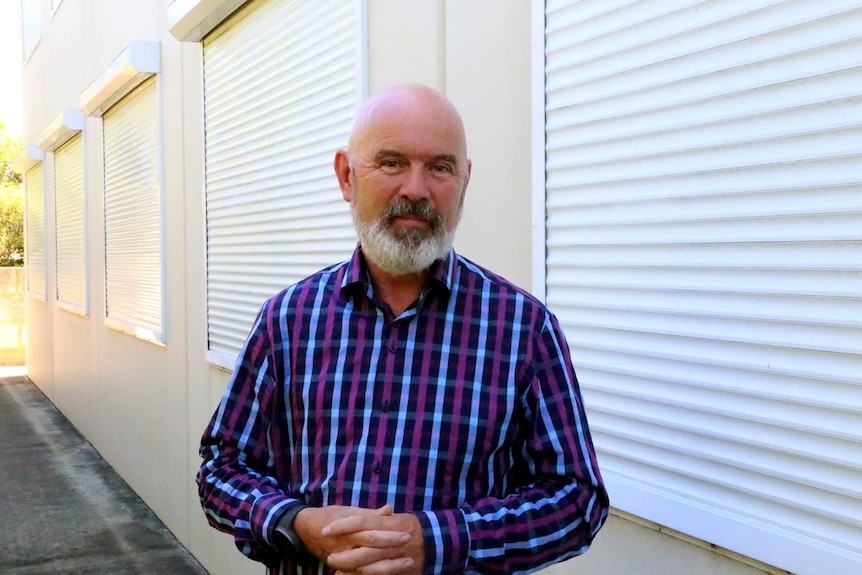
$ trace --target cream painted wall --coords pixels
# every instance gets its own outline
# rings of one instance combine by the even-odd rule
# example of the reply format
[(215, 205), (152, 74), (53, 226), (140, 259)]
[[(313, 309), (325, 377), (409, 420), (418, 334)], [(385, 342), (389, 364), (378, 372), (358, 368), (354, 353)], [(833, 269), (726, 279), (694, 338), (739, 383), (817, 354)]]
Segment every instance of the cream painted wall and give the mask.
[[(90, 318), (82, 318), (33, 299), (28, 298), (28, 362), (30, 375), (213, 575), (251, 575), (263, 569), (237, 552), (230, 537), (208, 527), (199, 506), (193, 476), (199, 465), (198, 441), (228, 381), (228, 373), (206, 362), (206, 288), (203, 177), (203, 109), (201, 44), (177, 42), (167, 31), (165, 0), (65, 0), (54, 17), (48, 16), (48, 0), (44, 0), (43, 39), (24, 71), (24, 141), (29, 142), (62, 108), (77, 107), (79, 95), (130, 40), (160, 40), (163, 71), (158, 78), (162, 101), (163, 160), (166, 257), (166, 346), (158, 346), (109, 329), (104, 324), (104, 273), (101, 120), (89, 117), (86, 127), (87, 224), (90, 285)], [(411, 0), (407, 10), (403, 0), (368, 0), (368, 85), (371, 92), (399, 82), (419, 82), (444, 90), (463, 113), (474, 170), (456, 247), (467, 256), (527, 288), (531, 282), (530, 47), (530, 2), (519, 0)], [(665, 574), (755, 575), (747, 568), (725, 559), (723, 572), (700, 569), (716, 559), (705, 549), (696, 550), (696, 560), (679, 541), (650, 529), (614, 518), (588, 555), (555, 568), (554, 573)], [(48, 222), (53, 218), (52, 161), (45, 161)], [(48, 236), (46, 257), (53, 262), (53, 231)], [(633, 551), (664, 559), (652, 565)], [(49, 286), (54, 282), (53, 265), (49, 265)]]
[(445, 0), (411, 0), (409, 11), (402, 0), (367, 0), (368, 58), (368, 81), (369, 93), (373, 93), (391, 85), (402, 83), (420, 83), (445, 91), (445, 57), (444, 38)]
[(462, 113), (468, 137), (469, 154), (473, 162), (473, 171), (456, 244), (461, 253), (526, 289), (530, 289), (532, 260), (531, 245), (532, 203), (531, 180), (531, 100), (530, 67), (531, 47), (530, 4), (521, 0), (475, 0), (468, 2), (449, 0), (445, 15), (446, 45), (446, 92)]

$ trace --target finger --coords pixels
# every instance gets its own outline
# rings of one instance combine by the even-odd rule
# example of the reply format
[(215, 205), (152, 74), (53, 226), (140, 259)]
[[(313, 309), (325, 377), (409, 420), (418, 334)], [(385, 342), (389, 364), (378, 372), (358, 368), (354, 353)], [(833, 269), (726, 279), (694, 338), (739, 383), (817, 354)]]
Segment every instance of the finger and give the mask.
[(356, 533), (352, 538), (359, 546), (364, 547), (382, 549), (400, 546), (410, 541), (410, 534), (398, 531), (369, 530)]
[(337, 519), (331, 522), (322, 529), (321, 533), (325, 536), (345, 535), (362, 531), (380, 530), (383, 531), (400, 531), (399, 522), (393, 520), (395, 516), (389, 515), (377, 515), (377, 513), (369, 515), (353, 515)]
[(343, 551), (331, 553), (326, 559), (326, 563), (328, 567), (344, 571), (355, 571), (378, 561), (391, 558), (379, 550), (365, 547), (355, 547)]
[(343, 532), (340, 526), (336, 525), (333, 529), (323, 532), (324, 536), (333, 538), (342, 537), (347, 538), (351, 547), (386, 548), (394, 547), (406, 544), (410, 541), (410, 534), (403, 531), (397, 531), (381, 529), (365, 529), (355, 530), (346, 528)]
[[(365, 529), (375, 529), (374, 524), (368, 524), (363, 522), (360, 518), (369, 516), (376, 517), (390, 517), (393, 515), (392, 506), (387, 504), (377, 509), (364, 509), (356, 507), (352, 508), (350, 514), (335, 518), (322, 528), (321, 534), (326, 535), (342, 535)], [(330, 525), (339, 525), (337, 532), (330, 533), (331, 529)]]
[(392, 573), (391, 568), (400, 571), (408, 568), (414, 564), (413, 558), (402, 556), (397, 552), (361, 547), (331, 554), (326, 559), (326, 564), (331, 568), (345, 572), (361, 573), (365, 575), (370, 575), (376, 573)]
[(336, 571), (334, 575), (396, 575), (399, 573), (404, 573), (413, 567), (413, 561), (408, 559), (404, 561), (399, 561), (387, 560), (364, 567), (359, 571)]

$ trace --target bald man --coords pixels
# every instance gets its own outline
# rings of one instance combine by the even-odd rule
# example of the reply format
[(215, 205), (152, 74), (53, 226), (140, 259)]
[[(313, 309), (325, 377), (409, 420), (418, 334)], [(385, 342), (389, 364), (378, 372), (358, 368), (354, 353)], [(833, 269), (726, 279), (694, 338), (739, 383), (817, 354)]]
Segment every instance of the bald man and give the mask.
[(555, 316), (540, 302), (516, 286), (454, 252), (452, 246), (472, 168), (460, 114), (443, 95), (427, 87), (403, 84), (376, 94), (361, 105), (346, 149), (337, 151), (333, 166), (344, 199), (350, 203), (359, 243), (351, 259), (329, 267), (280, 292), (262, 306), (223, 398), (203, 436), (198, 482), (202, 505), (212, 526), (232, 534), (242, 553), (269, 566), (269, 574), (353, 573), (367, 575), (441, 573), (516, 573), (534, 571), (586, 551), (608, 514), (608, 497), (601, 479), (568, 346)]

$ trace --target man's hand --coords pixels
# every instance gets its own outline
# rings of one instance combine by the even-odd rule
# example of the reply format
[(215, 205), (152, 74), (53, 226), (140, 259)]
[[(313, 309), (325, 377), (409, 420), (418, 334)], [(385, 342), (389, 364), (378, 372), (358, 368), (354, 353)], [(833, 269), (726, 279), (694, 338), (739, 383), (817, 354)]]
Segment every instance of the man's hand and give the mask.
[(353, 573), (365, 575), (421, 575), (424, 565), (424, 541), (418, 519), (412, 514), (393, 514), (391, 506), (387, 505), (375, 510), (341, 506), (333, 506), (321, 508), (305, 508), (297, 516), (293, 525), (311, 553), (342, 574)]
[[(387, 505), (380, 509), (381, 513), (354, 515), (335, 520), (323, 529), (322, 534), (329, 537), (354, 538), (362, 544), (329, 555), (326, 561), (329, 566), (338, 570), (339, 574), (356, 573), (363, 575), (422, 575), (424, 568), (424, 542), (421, 526), (416, 516), (410, 513), (392, 514), (391, 506)], [(394, 535), (398, 535), (398, 543), (393, 544), (396, 540)]]

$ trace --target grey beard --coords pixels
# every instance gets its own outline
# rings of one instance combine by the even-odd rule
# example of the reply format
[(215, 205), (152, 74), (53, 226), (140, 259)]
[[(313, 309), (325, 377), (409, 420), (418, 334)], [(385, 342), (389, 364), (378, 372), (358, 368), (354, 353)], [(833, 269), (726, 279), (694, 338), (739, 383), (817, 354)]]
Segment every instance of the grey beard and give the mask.
[(458, 221), (460, 220), (461, 210), (458, 211), (456, 222), (451, 231), (447, 231), (440, 221), (438, 214), (436, 222), (432, 221), (430, 230), (406, 230), (396, 234), (387, 226), (392, 217), (391, 212), (399, 212), (397, 206), (372, 223), (365, 223), (359, 217), (352, 201), (351, 208), (354, 225), (362, 247), (363, 255), (387, 273), (395, 275), (410, 275), (425, 271), (437, 260), (445, 258), (452, 246)]

